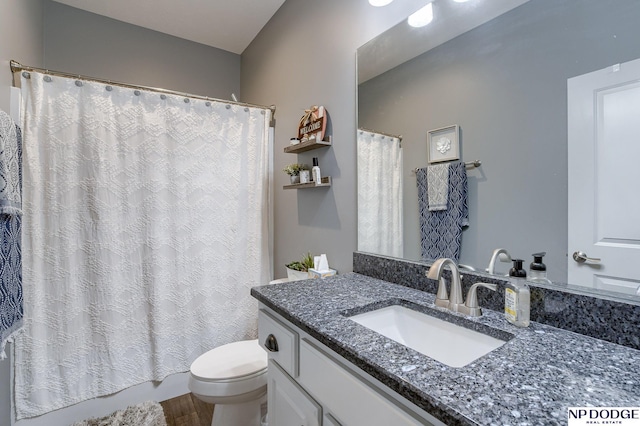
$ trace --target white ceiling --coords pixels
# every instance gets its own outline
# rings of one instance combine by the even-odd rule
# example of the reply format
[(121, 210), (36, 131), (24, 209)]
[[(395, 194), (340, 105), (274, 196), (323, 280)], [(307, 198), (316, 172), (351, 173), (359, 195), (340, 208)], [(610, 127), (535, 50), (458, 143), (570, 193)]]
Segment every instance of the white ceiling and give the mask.
[(472, 2), (461, 3), (440, 1), (434, 1), (434, 20), (427, 26), (420, 28), (410, 27), (405, 20), (380, 35), (358, 49), (358, 80), (360, 84), (466, 32), (484, 23), (525, 3), (530, 0), (476, 0)]
[(57, 2), (121, 21), (239, 54), (240, 55), (279, 8), (286, 0), (119, 0), (53, 0)]

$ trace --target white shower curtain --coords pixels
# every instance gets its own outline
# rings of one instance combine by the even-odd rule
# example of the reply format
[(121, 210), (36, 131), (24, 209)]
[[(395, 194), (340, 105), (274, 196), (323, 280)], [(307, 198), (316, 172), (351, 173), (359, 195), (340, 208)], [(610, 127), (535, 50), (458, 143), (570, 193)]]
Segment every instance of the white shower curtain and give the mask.
[(357, 141), (358, 216), (358, 250), (366, 252), (397, 257), (403, 257), (403, 230), (402, 207), (403, 198), (402, 179), (402, 150), (399, 138), (388, 136), (359, 129)]
[(268, 142), (270, 111), (182, 97), (33, 73), (30, 79), (22, 78), (24, 135), (24, 198), (23, 247), (25, 331), (15, 344), (15, 387), (17, 419), (32, 417), (91, 398), (111, 394), (138, 383), (161, 380), (172, 373), (187, 371), (194, 358), (217, 345), (256, 336), (257, 303), (250, 295), (250, 287), (269, 281), (267, 210), (268, 184)]

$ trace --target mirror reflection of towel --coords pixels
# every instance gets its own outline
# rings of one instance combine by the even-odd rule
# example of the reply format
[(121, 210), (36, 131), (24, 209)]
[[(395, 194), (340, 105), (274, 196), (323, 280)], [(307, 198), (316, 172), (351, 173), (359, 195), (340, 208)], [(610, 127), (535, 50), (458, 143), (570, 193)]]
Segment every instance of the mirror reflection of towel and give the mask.
[(468, 226), (467, 179), (465, 164), (461, 161), (448, 163), (448, 201), (446, 209), (433, 211), (429, 210), (428, 189), (427, 168), (422, 168), (417, 170), (418, 197), (421, 238), (421, 252), (423, 260), (432, 260), (444, 257), (448, 257), (456, 261), (459, 260), (463, 227)]
[(433, 211), (446, 210), (448, 204), (449, 182), (449, 162), (435, 164), (427, 166), (427, 184), (428, 206), (429, 211)]

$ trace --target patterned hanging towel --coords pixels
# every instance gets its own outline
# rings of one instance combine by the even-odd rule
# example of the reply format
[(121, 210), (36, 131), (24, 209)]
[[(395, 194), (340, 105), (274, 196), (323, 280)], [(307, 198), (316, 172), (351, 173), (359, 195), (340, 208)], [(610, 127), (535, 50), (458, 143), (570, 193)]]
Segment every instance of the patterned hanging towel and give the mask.
[(429, 193), (427, 173), (427, 168), (417, 169), (418, 200), (421, 235), (421, 252), (423, 260), (433, 260), (444, 257), (451, 258), (457, 262), (459, 260), (463, 227), (468, 226), (467, 183), (466, 167), (463, 161), (449, 163), (448, 172), (448, 197), (446, 209), (440, 210), (429, 210)]
[(22, 155), (21, 146), (21, 130), (6, 113), (0, 110), (0, 229), (2, 241), (0, 243), (0, 359), (6, 358), (4, 348), (8, 339), (23, 326), (23, 304), (21, 250), (21, 219), (22, 213), (21, 190), (21, 159)]

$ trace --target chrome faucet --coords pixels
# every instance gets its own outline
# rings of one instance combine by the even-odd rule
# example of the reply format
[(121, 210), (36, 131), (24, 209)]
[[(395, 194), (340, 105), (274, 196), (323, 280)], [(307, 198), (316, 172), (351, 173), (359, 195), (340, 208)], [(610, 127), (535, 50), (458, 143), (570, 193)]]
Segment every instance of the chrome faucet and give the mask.
[[(471, 286), (467, 295), (467, 302), (465, 303), (463, 298), (460, 273), (457, 265), (451, 258), (440, 258), (433, 263), (427, 273), (427, 278), (439, 281), (438, 290), (436, 296), (435, 305), (441, 307), (446, 308), (454, 312), (459, 312), (471, 316), (478, 316), (482, 315), (481, 309), (478, 305), (477, 296), (477, 287), (484, 287), (494, 291), (498, 290), (496, 284), (480, 283), (476, 283)], [(451, 272), (451, 293), (448, 297), (445, 279), (442, 275), (444, 268), (448, 265)]]
[(495, 273), (495, 264), (498, 259), (502, 262), (508, 263), (512, 261), (511, 256), (506, 249), (502, 248), (498, 248), (493, 251), (489, 264), (488, 268), (486, 270), (488, 273), (494, 275)]
[[(439, 284), (435, 304), (440, 307), (445, 307), (452, 311), (457, 312), (464, 304), (462, 292), (460, 272), (455, 262), (449, 258), (440, 258), (432, 264), (427, 274), (428, 278), (439, 281)], [(446, 283), (442, 275), (445, 266), (448, 265), (451, 272), (451, 294), (447, 297)]]

